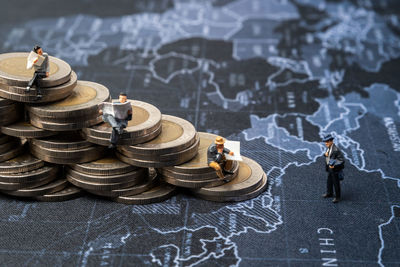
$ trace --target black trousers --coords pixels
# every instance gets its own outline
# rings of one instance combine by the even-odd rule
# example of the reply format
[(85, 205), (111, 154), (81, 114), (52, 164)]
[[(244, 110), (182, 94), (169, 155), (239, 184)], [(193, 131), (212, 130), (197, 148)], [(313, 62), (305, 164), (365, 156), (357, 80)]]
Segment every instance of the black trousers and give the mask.
[(37, 93), (40, 94), (40, 89), (38, 81), (46, 77), (46, 73), (44, 72), (37, 72), (35, 71), (33, 76), (31, 80), (29, 81), (28, 86), (28, 87), (32, 88), (31, 87), (35, 86), (37, 90)]
[(341, 193), (339, 176), (339, 172), (335, 171), (331, 169), (328, 169), (327, 186), (327, 191), (326, 191), (328, 195), (333, 195), (333, 187), (335, 190), (335, 196), (336, 198), (340, 198), (341, 197)]

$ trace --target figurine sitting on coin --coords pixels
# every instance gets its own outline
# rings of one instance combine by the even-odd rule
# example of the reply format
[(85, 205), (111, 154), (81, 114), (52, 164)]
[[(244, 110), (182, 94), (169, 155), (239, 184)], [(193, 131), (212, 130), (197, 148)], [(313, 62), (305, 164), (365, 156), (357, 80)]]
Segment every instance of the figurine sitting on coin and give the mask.
[(226, 160), (224, 153), (228, 154), (232, 156), (234, 155), (234, 152), (224, 147), (225, 139), (219, 136), (215, 138), (215, 140), (214, 144), (211, 144), (208, 149), (207, 153), (208, 165), (215, 170), (219, 178), (224, 179), (224, 175), (227, 174), (233, 174), (233, 173), (225, 169), (230, 167), (232, 162), (228, 160)]
[(132, 107), (130, 102), (127, 102), (127, 95), (124, 93), (120, 93), (119, 97), (119, 101), (111, 103), (106, 102), (102, 103), (102, 109), (99, 110), (99, 112), (102, 116), (103, 121), (108, 123), (112, 126), (112, 131), (110, 140), (111, 144), (108, 148), (115, 148), (118, 142), (119, 137), (127, 126), (128, 122), (132, 119)]
[(31, 69), (33, 67), (35, 71), (33, 76), (31, 80), (29, 82), (27, 87), (26, 88), (26, 92), (29, 92), (32, 86), (35, 86), (37, 91), (37, 98), (38, 100), (42, 98), (42, 97), (38, 81), (49, 76), (50, 69), (49, 64), (49, 57), (47, 53), (43, 53), (43, 51), (41, 47), (37, 45), (36, 45), (31, 52), (28, 57), (27, 62), (27, 69)]

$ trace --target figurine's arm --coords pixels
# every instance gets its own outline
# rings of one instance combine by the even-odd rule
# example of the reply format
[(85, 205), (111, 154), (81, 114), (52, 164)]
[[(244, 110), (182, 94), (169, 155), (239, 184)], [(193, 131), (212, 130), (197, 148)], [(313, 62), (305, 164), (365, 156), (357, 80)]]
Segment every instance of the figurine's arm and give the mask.
[(232, 156), (234, 155), (234, 152), (229, 150), (230, 149), (228, 149), (224, 147), (224, 148), (223, 152)]
[(46, 59), (45, 57), (46, 71), (46, 77), (49, 77), (50, 69), (49, 58), (47, 54), (45, 55)]
[(132, 107), (130, 107), (130, 108), (127, 112), (127, 119), (128, 121), (132, 120)]

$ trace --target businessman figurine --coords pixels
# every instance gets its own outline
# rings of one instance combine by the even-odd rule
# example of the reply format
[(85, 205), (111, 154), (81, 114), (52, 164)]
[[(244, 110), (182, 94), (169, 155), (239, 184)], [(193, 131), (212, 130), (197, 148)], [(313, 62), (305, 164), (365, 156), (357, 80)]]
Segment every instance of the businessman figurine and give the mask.
[(324, 198), (333, 197), (333, 186), (335, 190), (335, 197), (332, 202), (335, 203), (339, 202), (341, 196), (340, 179), (343, 175), (344, 162), (344, 158), (343, 154), (337, 146), (333, 142), (334, 138), (331, 134), (327, 134), (329, 135), (324, 136), (322, 141), (326, 144), (327, 150), (324, 154), (325, 158), (325, 168), (328, 173), (327, 182), (327, 187), (326, 194), (323, 195)]
[[(35, 71), (33, 76), (31, 80), (29, 82), (27, 87), (26, 88), (26, 92), (29, 92), (32, 86), (35, 86), (37, 91), (37, 98), (39, 101), (42, 97), (41, 90), (40, 92), (39, 80), (40, 80), (49, 76), (50, 69), (49, 64), (49, 58), (48, 54), (43, 52), (42, 48), (37, 45), (33, 47), (33, 51), (35, 54), (31, 53), (29, 57), (28, 58), (28, 64), (27, 68), (29, 69), (33, 67)], [(32, 63), (32, 65), (30, 65), (31, 56), (34, 56)]]
[(227, 161), (225, 156), (224, 154), (226, 153), (230, 155), (234, 155), (234, 152), (224, 147), (225, 139), (219, 136), (218, 136), (213, 144), (210, 145), (207, 152), (208, 165), (215, 170), (218, 177), (222, 179), (224, 179), (224, 175), (227, 174), (233, 174), (232, 172), (225, 170), (225, 167), (228, 167), (228, 165), (231, 165), (231, 161)]
[(127, 102), (127, 95), (124, 93), (119, 93), (119, 101), (112, 103), (116, 106), (114, 106), (113, 112), (109, 113), (101, 109), (99, 110), (99, 114), (103, 115), (102, 117), (103, 121), (108, 123), (112, 126), (112, 131), (110, 141), (111, 145), (107, 148), (115, 148), (118, 142), (120, 136), (123, 132), (125, 127), (127, 127), (128, 123), (132, 118), (132, 107), (130, 103), (123, 105), (118, 104), (123, 104)]

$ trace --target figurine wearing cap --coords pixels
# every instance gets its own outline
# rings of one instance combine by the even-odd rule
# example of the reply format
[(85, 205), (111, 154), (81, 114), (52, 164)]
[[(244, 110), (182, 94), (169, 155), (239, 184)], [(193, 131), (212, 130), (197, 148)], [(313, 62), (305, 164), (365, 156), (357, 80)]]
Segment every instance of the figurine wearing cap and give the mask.
[(228, 162), (223, 154), (226, 153), (233, 156), (234, 152), (224, 147), (225, 139), (219, 136), (215, 138), (215, 140), (214, 144), (211, 144), (208, 149), (207, 153), (208, 165), (215, 170), (219, 178), (224, 179), (224, 175), (227, 174), (232, 174), (232, 172), (225, 170), (226, 166)]
[(333, 186), (335, 190), (335, 197), (332, 202), (335, 203), (339, 202), (341, 196), (340, 181), (342, 176), (343, 178), (344, 158), (343, 153), (339, 149), (333, 142), (334, 138), (331, 134), (327, 134), (329, 135), (324, 136), (322, 141), (324, 142), (328, 150), (324, 153), (326, 166), (325, 166), (328, 173), (327, 182), (327, 187), (326, 194), (323, 195), (324, 198), (333, 197)]

